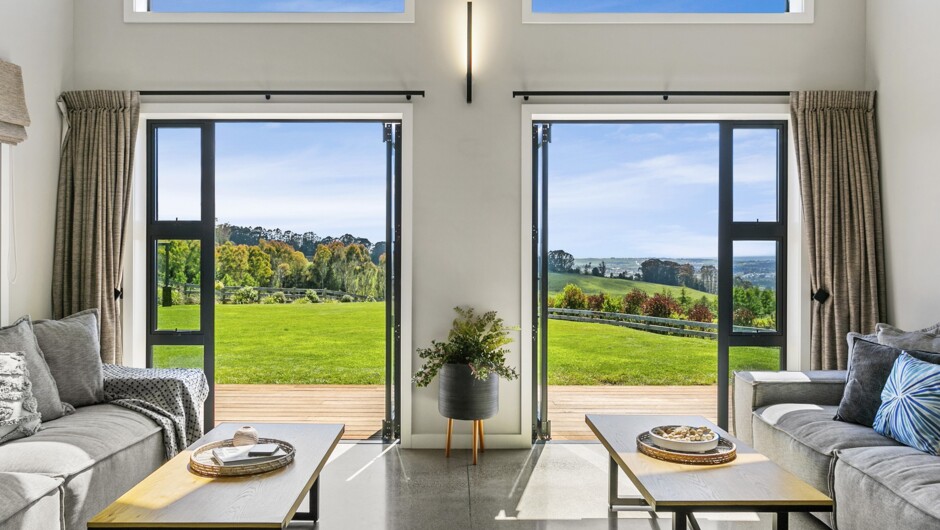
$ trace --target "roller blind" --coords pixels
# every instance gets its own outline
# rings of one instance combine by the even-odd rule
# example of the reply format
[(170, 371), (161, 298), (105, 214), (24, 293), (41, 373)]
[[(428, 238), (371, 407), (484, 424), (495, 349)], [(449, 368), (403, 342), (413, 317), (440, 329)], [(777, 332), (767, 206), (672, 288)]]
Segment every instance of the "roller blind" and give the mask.
[(31, 123), (26, 105), (24, 88), (21, 68), (17, 65), (0, 60), (0, 143), (6, 143), (16, 145), (27, 138), (26, 127)]

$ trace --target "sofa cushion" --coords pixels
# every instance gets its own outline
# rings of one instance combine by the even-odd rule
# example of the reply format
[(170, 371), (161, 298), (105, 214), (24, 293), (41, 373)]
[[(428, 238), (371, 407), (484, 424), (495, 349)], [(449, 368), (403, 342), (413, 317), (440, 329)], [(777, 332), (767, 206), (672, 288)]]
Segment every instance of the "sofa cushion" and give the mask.
[(847, 449), (839, 451), (834, 472), (834, 484), (838, 495), (836, 516), (839, 528), (895, 528), (909, 530), (923, 530), (940, 528), (940, 469), (940, 457), (932, 456), (904, 446)]
[(936, 333), (928, 333), (919, 331), (907, 332), (893, 328), (886, 327), (879, 330), (877, 335), (877, 339), (880, 344), (886, 345), (901, 349), (935, 352), (940, 352), (940, 336)]
[[(0, 528), (35, 528), (52, 529), (59, 528), (60, 513), (59, 506), (59, 488), (62, 484), (62, 480), (41, 475), (18, 473), (0, 473)], [(30, 510), (52, 513), (43, 513), (25, 514)], [(45, 522), (50, 526), (38, 526)]]
[(26, 359), (23, 352), (0, 352), (0, 444), (12, 440), (33, 435), (40, 429), (40, 415), (37, 409), (37, 403), (32, 393)]
[(848, 448), (876, 446), (899, 446), (897, 442), (877, 434), (873, 429), (859, 425), (836, 421), (832, 418), (836, 407), (801, 404), (779, 404), (758, 409), (754, 412), (755, 418), (753, 428), (755, 449), (769, 457), (779, 465), (802, 479), (817, 489), (835, 498), (831, 485), (831, 468), (835, 451)]
[(60, 399), (57, 387), (34, 334), (30, 320), (27, 316), (17, 320), (14, 324), (0, 329), (0, 351), (12, 352), (21, 351), (26, 357), (32, 388), (32, 392), (37, 402), (42, 421), (52, 421), (72, 411), (71, 406), (64, 404)]
[(104, 400), (104, 388), (102, 366), (100, 355), (98, 309), (89, 309), (58, 320), (37, 320), (33, 324), (35, 334), (51, 373), (56, 382), (61, 400), (75, 407), (80, 407), (99, 403)]
[(124, 408), (108, 404), (78, 408), (76, 413), (44, 424), (42, 430), (32, 437), (14, 441), (0, 447), (0, 471), (37, 473), (64, 480), (62, 500), (65, 530), (84, 530), (87, 520), (103, 509), (165, 462), (162, 431), (153, 421), (142, 415)]
[[(903, 352), (899, 349), (862, 340), (857, 340), (850, 369), (847, 375), (847, 380), (844, 394), (836, 415), (836, 419), (872, 427), (882, 401), (881, 395), (895, 362)], [(911, 351), (907, 352), (916, 359), (934, 364), (940, 364), (940, 353)]]
[(104, 404), (76, 409), (76, 413), (44, 424), (40, 432), (28, 438), (13, 441), (0, 446), (0, 471), (34, 473), (39, 473), (66, 478), (90, 467), (95, 463), (133, 444), (156, 434), (161, 435), (160, 428), (151, 420), (140, 414), (115, 405)]
[(940, 366), (920, 361), (905, 353), (895, 362), (882, 396), (882, 404), (875, 419), (874, 428), (876, 432), (894, 439), (906, 445), (936, 456), (940, 456)]

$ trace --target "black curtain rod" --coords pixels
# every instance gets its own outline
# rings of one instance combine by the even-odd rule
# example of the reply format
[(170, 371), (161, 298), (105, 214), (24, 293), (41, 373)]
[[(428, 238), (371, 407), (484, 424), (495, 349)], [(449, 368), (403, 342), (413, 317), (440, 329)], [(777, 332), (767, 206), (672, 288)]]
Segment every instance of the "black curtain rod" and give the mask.
[(257, 90), (237, 91), (215, 90), (166, 90), (164, 91), (140, 91), (140, 96), (264, 96), (266, 100), (270, 100), (272, 96), (404, 96), (407, 100), (411, 100), (413, 96), (425, 97), (425, 90), (402, 90), (398, 91), (392, 90)]
[(664, 101), (673, 96), (698, 97), (788, 97), (791, 92), (783, 91), (513, 91), (513, 98), (522, 96), (526, 101), (531, 97), (630, 97), (652, 96), (662, 97)]

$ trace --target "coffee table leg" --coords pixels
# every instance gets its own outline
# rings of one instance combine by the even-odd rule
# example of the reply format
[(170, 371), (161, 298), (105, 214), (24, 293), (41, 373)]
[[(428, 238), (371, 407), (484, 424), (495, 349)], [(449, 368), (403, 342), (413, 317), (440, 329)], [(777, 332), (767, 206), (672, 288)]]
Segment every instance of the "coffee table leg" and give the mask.
[(688, 530), (688, 520), (689, 512), (685, 511), (676, 511), (673, 515), (673, 522), (672, 526), (673, 530)]
[(777, 512), (773, 514), (773, 530), (788, 530), (789, 527), (788, 522), (789, 516), (788, 512)]
[(319, 476), (315, 481), (310, 491), (309, 497), (310, 499), (310, 512), (312, 520), (316, 523), (319, 519)]

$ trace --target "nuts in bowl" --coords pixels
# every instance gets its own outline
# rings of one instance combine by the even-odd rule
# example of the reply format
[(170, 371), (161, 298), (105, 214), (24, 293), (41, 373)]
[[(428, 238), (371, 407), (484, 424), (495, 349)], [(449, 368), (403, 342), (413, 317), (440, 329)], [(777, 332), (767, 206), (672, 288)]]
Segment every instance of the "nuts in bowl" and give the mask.
[(700, 427), (673, 425), (654, 427), (650, 431), (651, 441), (661, 448), (674, 451), (697, 453), (707, 452), (716, 448), (720, 439), (719, 435), (707, 427)]

